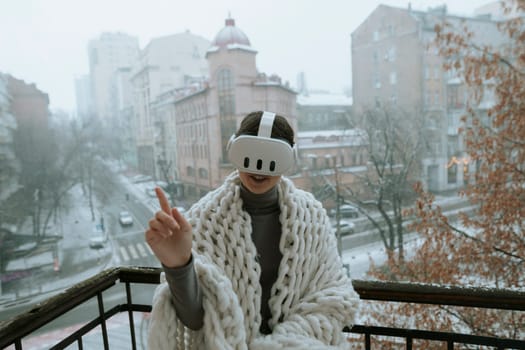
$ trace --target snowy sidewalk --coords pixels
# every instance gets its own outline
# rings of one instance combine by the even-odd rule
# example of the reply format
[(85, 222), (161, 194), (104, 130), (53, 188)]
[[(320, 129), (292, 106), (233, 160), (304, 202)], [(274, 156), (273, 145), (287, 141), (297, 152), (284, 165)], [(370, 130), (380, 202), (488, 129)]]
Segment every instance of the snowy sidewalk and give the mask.
[(69, 287), (98, 273), (106, 268), (111, 256), (112, 250), (110, 244), (99, 250), (94, 250), (89, 247), (89, 240), (95, 223), (92, 219), (88, 201), (84, 196), (79, 185), (71, 189), (72, 202), (75, 206), (61, 216), (59, 223), (53, 226), (55, 233), (63, 237), (57, 244), (57, 266), (48, 253), (18, 258), (10, 264), (14, 267), (27, 267), (19, 271), (26, 271), (24, 278), (4, 284), (0, 298), (0, 311), (8, 308), (27, 303), (33, 304), (58, 293)]

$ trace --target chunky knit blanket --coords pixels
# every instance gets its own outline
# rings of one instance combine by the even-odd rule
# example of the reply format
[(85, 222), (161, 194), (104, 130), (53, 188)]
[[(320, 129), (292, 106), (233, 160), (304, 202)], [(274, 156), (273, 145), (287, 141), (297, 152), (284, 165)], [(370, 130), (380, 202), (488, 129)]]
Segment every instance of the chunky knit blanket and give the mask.
[(269, 303), (273, 318), (269, 322), (273, 330), (269, 336), (258, 333), (261, 322), (260, 307), (262, 293), (259, 281), (261, 271), (255, 246), (251, 238), (251, 219), (248, 213), (242, 210), (239, 175), (235, 172), (227, 178), (222, 186), (206, 195), (192, 207), (188, 214), (188, 218), (194, 229), (193, 253), (196, 272), (203, 292), (204, 324), (200, 330), (194, 331), (187, 328), (178, 319), (171, 301), (173, 297), (165, 281), (155, 290), (148, 337), (149, 349), (310, 349), (346, 349), (348, 345), (342, 330), (345, 326), (352, 326), (358, 302), (358, 297), (345, 273), (337, 251), (336, 240), (325, 211), (320, 203), (309, 193), (296, 188), (290, 180), (283, 177), (278, 186), (282, 234), (279, 246), (283, 256), (279, 268), (278, 277), (272, 288)]

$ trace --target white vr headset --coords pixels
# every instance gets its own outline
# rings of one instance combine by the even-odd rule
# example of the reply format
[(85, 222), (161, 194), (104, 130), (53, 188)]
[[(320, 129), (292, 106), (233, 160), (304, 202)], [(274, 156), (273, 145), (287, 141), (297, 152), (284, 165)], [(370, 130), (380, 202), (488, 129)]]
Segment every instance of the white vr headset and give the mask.
[(235, 134), (231, 136), (227, 148), (230, 162), (240, 171), (261, 175), (274, 176), (282, 175), (294, 165), (295, 159), (295, 147), (290, 146), (288, 142), (279, 139), (271, 138), (271, 133), (275, 117), (275, 113), (264, 111), (260, 122), (257, 136), (247, 135), (241, 135), (235, 138)]

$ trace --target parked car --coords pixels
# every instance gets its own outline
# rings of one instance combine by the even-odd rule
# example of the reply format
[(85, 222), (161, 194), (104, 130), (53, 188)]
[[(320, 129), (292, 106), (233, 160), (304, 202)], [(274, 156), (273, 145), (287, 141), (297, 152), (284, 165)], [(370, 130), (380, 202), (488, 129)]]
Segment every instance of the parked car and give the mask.
[(90, 248), (95, 249), (99, 249), (104, 248), (105, 245), (108, 239), (107, 234), (104, 228), (101, 224), (98, 224), (94, 226), (91, 237), (90, 238), (89, 244)]
[[(355, 206), (348, 204), (342, 204), (339, 208), (340, 219), (341, 218), (355, 218), (359, 217), (359, 210)], [(329, 215), (335, 218), (337, 214), (337, 208), (332, 208)]]
[[(339, 229), (342, 236), (353, 234), (355, 231), (355, 225), (352, 221), (343, 219), (339, 221)], [(332, 222), (332, 226), (334, 230), (334, 233), (337, 234), (337, 223), (334, 219)]]
[(130, 212), (126, 211), (121, 211), (119, 214), (119, 222), (121, 225), (122, 226), (129, 226), (133, 225), (133, 218)]

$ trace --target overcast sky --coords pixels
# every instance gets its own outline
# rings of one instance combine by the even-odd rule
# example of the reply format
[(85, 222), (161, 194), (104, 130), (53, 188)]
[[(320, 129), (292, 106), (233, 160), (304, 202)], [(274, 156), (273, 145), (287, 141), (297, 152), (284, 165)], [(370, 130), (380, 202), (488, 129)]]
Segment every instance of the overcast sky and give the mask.
[[(240, 0), (111, 0), (0, 0), (0, 72), (11, 74), (30, 83), (35, 83), (39, 89), (49, 94), (51, 108), (59, 108), (71, 111), (75, 109), (74, 78), (88, 72), (87, 45), (89, 40), (97, 37), (103, 32), (119, 31), (138, 37), (141, 50), (152, 38), (178, 33), (187, 30), (211, 40), (224, 25), (224, 21), (230, 12), (237, 25), (249, 38), (253, 47), (258, 51), (257, 64), (259, 71), (269, 74), (276, 73), (295, 87), (298, 72), (305, 71), (308, 87), (338, 92), (351, 85), (350, 35), (380, 3), (406, 8), (410, 1), (386, 0), (264, 0), (260, 1)], [(423, 10), (446, 3), (450, 14), (471, 15), (475, 8), (491, 2), (490, 0), (420, 0), (411, 2), (413, 9)]]

